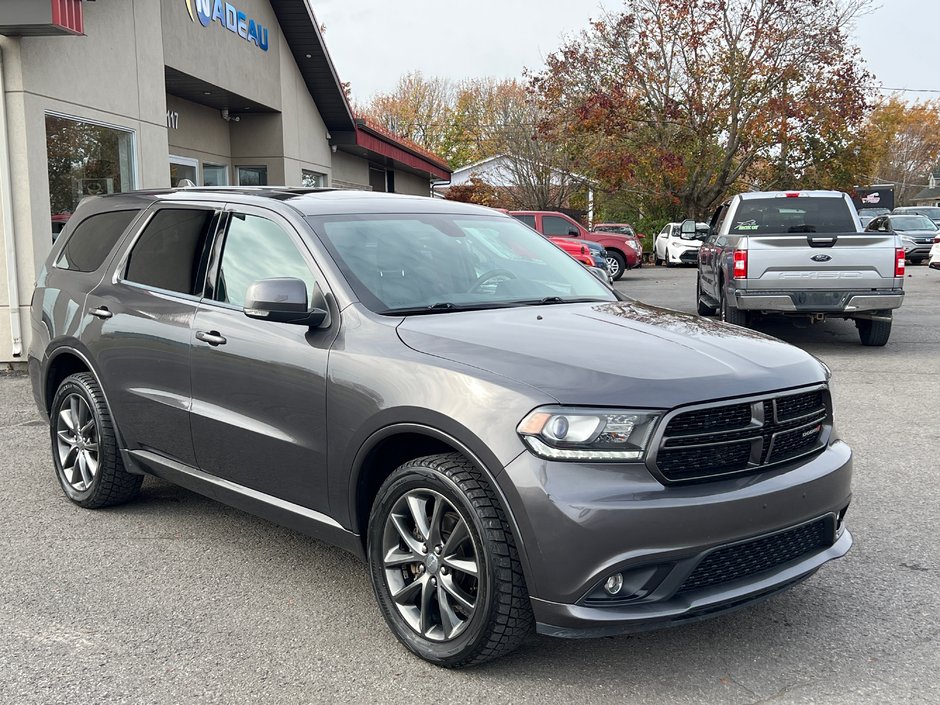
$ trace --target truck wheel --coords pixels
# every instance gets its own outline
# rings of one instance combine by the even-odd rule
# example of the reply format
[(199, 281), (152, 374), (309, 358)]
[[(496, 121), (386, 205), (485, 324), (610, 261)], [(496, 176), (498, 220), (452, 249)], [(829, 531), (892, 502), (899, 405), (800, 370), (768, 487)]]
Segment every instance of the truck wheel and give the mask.
[(607, 256), (607, 263), (610, 274), (614, 281), (619, 280), (623, 275), (626, 269), (626, 262), (624, 257), (619, 252), (613, 251), (608, 251)]
[(89, 373), (77, 373), (66, 378), (60, 385), (53, 400), (50, 415), (50, 430), (53, 459), (58, 479), (67, 497), (80, 506), (93, 509), (123, 503), (134, 497), (141, 487), (143, 476), (126, 472), (119, 450), (111, 417), (102, 392), (94, 376)]
[(721, 316), (721, 320), (728, 323), (742, 327), (747, 327), (749, 324), (749, 313), (730, 305), (728, 298), (724, 292), (724, 287), (722, 287), (721, 304), (720, 310)]
[(368, 563), (372, 584), (381, 612), (392, 631), (406, 648), (429, 662), (451, 668), (475, 665), (503, 655), (515, 649), (532, 630), (534, 618), (514, 539), (497, 496), (481, 473), (464, 457), (456, 453), (427, 456), (404, 463), (389, 476), (379, 490), (370, 517), (368, 529)]
[(697, 311), (699, 316), (715, 316), (717, 312), (716, 308), (710, 306), (705, 304), (701, 287), (701, 276), (700, 273), (697, 277)]
[(867, 319), (856, 319), (856, 324), (862, 346), (883, 346), (887, 343), (890, 336), (892, 325), (892, 321), (875, 320)]

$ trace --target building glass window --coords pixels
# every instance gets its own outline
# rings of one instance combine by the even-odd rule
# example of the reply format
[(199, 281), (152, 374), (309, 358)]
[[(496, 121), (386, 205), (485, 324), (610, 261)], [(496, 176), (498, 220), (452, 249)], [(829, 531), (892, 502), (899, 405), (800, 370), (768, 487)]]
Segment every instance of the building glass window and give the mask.
[(62, 230), (81, 199), (86, 196), (129, 191), (135, 189), (134, 132), (54, 115), (46, 115), (46, 142), (52, 230), (53, 240)]
[(169, 163), (170, 183), (171, 187), (178, 187), (195, 186), (199, 185), (198, 176), (198, 169), (199, 163), (197, 159), (175, 156), (170, 154)]
[(244, 186), (266, 186), (268, 183), (266, 166), (236, 166), (237, 174), (237, 185)]
[(210, 164), (207, 163), (203, 165), (203, 185), (208, 186), (228, 186), (228, 170), (226, 166)]
[(302, 186), (306, 188), (318, 188), (327, 186), (327, 178), (326, 174), (321, 173), (310, 170), (302, 169)]

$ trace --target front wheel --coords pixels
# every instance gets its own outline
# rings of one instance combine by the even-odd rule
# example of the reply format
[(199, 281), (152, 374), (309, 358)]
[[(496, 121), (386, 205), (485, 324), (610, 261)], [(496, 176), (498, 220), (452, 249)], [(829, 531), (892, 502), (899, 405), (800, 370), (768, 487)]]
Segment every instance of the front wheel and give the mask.
[(410, 650), (429, 662), (452, 668), (475, 665), (509, 653), (519, 645), (532, 629), (534, 618), (512, 533), (493, 489), (479, 471), (464, 457), (456, 453), (431, 456), (409, 461), (393, 472), (380, 488), (371, 513), (368, 531), (368, 559), (372, 585), (382, 614), (395, 636)]
[(53, 458), (58, 479), (67, 497), (83, 508), (98, 508), (123, 503), (134, 497), (141, 486), (144, 477), (126, 472), (118, 447), (115, 431), (104, 396), (94, 376), (89, 373), (77, 373), (66, 378), (60, 385), (53, 400), (50, 415), (50, 429)]
[(893, 321), (889, 320), (856, 319), (856, 324), (861, 344), (865, 346), (883, 346), (887, 343), (890, 336)]
[(626, 269), (626, 262), (624, 257), (620, 253), (613, 251), (608, 251), (606, 260), (609, 272), (614, 281), (619, 280), (623, 275)]

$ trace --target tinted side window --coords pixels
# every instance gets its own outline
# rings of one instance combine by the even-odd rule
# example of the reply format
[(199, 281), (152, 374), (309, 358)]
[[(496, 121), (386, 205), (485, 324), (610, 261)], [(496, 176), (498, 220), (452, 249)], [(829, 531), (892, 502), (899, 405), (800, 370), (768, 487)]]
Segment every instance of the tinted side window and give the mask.
[(534, 229), (536, 227), (534, 215), (513, 215), (514, 219), (515, 218), (524, 224)]
[(65, 246), (56, 263), (57, 267), (74, 271), (93, 272), (101, 266), (122, 234), (139, 212), (139, 209), (133, 209), (96, 214), (89, 217), (78, 224)]
[(243, 308), (248, 287), (257, 280), (280, 277), (290, 277), (303, 280), (307, 286), (308, 304), (314, 291), (315, 279), (306, 264), (303, 257), (288, 233), (273, 221), (258, 216), (242, 214), (232, 214), (226, 237), (213, 299)]
[(211, 233), (214, 211), (198, 209), (160, 209), (152, 218), (132, 250), (127, 267), (125, 280), (184, 294), (197, 295), (201, 293), (202, 285), (199, 275), (200, 266), (207, 239)]
[(545, 235), (550, 236), (569, 236), (569, 230), (575, 229), (575, 226), (564, 219), (557, 216), (547, 216), (542, 216), (543, 230)]

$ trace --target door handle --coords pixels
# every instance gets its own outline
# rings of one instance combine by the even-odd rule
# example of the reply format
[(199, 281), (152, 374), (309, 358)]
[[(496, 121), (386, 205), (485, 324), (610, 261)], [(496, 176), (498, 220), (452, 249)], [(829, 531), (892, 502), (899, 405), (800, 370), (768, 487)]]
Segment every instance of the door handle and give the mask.
[(216, 331), (197, 331), (195, 337), (199, 340), (207, 343), (213, 346), (224, 345), (228, 340)]
[(102, 319), (108, 319), (112, 317), (113, 313), (109, 311), (108, 307), (103, 306), (92, 309), (89, 313), (93, 316)]

